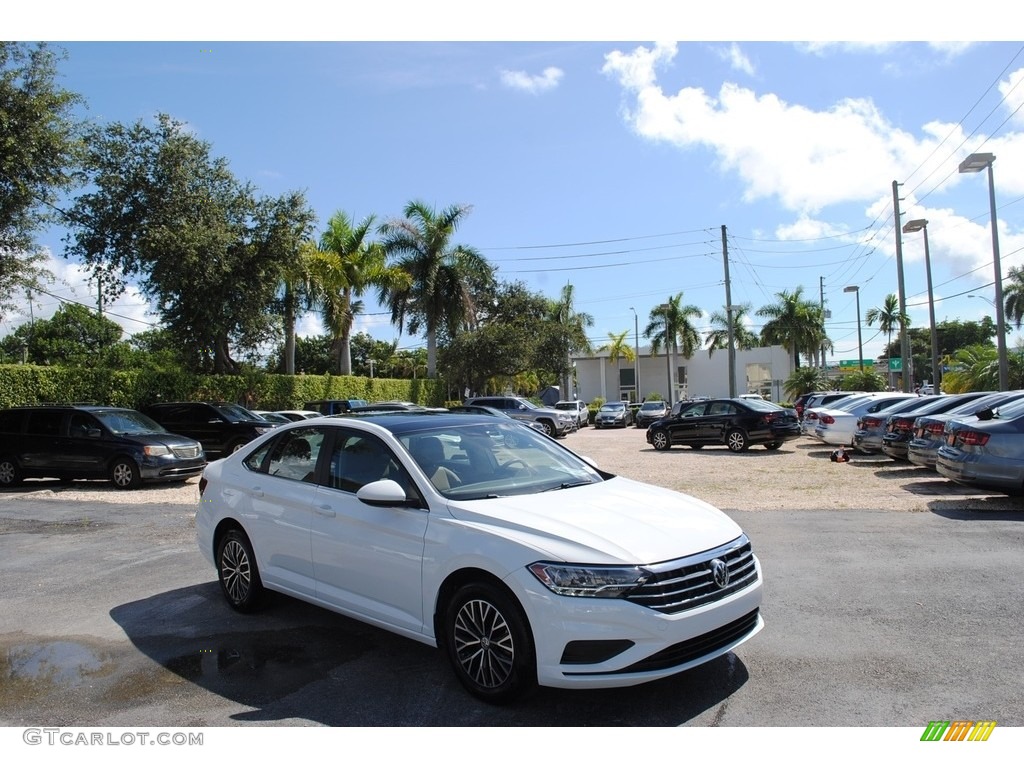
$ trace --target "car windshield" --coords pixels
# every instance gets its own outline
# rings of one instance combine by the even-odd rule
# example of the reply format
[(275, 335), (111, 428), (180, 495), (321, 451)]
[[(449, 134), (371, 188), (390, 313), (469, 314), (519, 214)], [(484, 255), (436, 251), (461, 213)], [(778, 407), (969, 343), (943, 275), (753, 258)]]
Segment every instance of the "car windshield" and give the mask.
[(513, 420), (494, 420), (484, 424), (479, 423), (433, 426), (397, 435), (399, 440), (436, 489), (446, 497), (459, 500), (486, 499), (551, 491), (600, 482), (607, 478), (585, 461), (541, 433)]
[(666, 405), (663, 401), (653, 401), (651, 402), (646, 402), (642, 405), (640, 410), (645, 411), (660, 411), (665, 409)]
[(601, 406), (600, 410), (605, 412), (612, 411), (612, 412), (619, 411), (623, 411), (625, 408), (625, 404), (620, 402), (610, 403)]
[(566, 410), (573, 411), (578, 410), (578, 405), (573, 402), (557, 402), (554, 407), (559, 410)]
[(214, 406), (217, 411), (222, 415), (232, 421), (263, 421), (263, 419), (257, 415), (240, 406), (230, 404)]
[(109, 411), (96, 411), (92, 413), (112, 434), (133, 434), (164, 433), (168, 432), (164, 428), (147, 416), (139, 412), (131, 410), (111, 410)]

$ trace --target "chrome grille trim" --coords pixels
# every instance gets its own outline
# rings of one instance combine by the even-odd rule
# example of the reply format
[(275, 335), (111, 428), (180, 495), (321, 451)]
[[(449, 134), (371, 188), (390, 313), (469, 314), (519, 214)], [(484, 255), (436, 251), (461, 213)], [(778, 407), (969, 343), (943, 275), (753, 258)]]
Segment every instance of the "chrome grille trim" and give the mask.
[(195, 445), (193, 446), (176, 446), (172, 447), (172, 451), (175, 457), (182, 459), (192, 459), (200, 457), (201, 451), (200, 446)]
[[(624, 599), (659, 612), (672, 614), (717, 601), (756, 582), (758, 575), (750, 541), (745, 534), (721, 547), (689, 557), (645, 567), (652, 575), (645, 584), (631, 591)], [(725, 561), (729, 575), (729, 583), (721, 589), (713, 581), (711, 563), (715, 559)]]

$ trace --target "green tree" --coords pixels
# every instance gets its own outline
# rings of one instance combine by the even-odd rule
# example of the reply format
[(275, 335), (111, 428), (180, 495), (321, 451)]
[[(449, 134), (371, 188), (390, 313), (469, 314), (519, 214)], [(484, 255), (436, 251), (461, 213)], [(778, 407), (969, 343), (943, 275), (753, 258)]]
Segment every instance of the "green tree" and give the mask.
[[(759, 337), (748, 329), (744, 322), (744, 318), (749, 312), (751, 308), (749, 304), (734, 307), (732, 312), (734, 349), (745, 350), (752, 349), (758, 346), (760, 342)], [(705, 338), (705, 342), (708, 346), (708, 354), (710, 358), (715, 350), (728, 350), (729, 326), (727, 310), (722, 310), (713, 312), (708, 319), (713, 329), (708, 332)]]
[(608, 351), (610, 362), (617, 362), (620, 357), (625, 359), (627, 363), (632, 363), (636, 358), (636, 353), (631, 345), (627, 342), (627, 337), (629, 330), (628, 329), (620, 333), (608, 332), (609, 342), (601, 346), (597, 351)]
[(20, 355), (21, 347), (27, 347), (28, 361), (40, 365), (97, 365), (105, 363), (109, 357), (122, 360), (130, 351), (129, 345), (120, 341), (123, 331), (120, 325), (79, 304), (67, 303), (61, 306), (50, 319), (41, 319), (29, 324), (20, 325), (3, 343), (5, 355), (13, 358)]
[(375, 377), (388, 378), (405, 378), (401, 376), (396, 376), (392, 362), (397, 352), (398, 340), (387, 342), (375, 339), (367, 333), (361, 332), (353, 336), (351, 342), (353, 369), (353, 374), (366, 377), (370, 375), (370, 360), (374, 360), (373, 371)]
[(546, 343), (542, 345), (543, 364), (538, 366), (550, 371), (559, 382), (564, 398), (570, 398), (572, 391), (570, 379), (571, 373), (571, 355), (582, 353), (588, 354), (594, 351), (587, 334), (587, 328), (592, 327), (595, 319), (588, 313), (578, 311), (575, 307), (575, 287), (569, 282), (561, 290), (559, 298), (550, 302), (547, 319), (551, 325)]
[(881, 307), (874, 307), (868, 310), (865, 316), (865, 321), (868, 326), (872, 326), (877, 323), (881, 331), (887, 335), (886, 352), (886, 362), (892, 345), (892, 336), (894, 332), (898, 332), (904, 326), (909, 328), (910, 320), (906, 313), (900, 313), (897, 294), (890, 293), (885, 298)]
[(1024, 323), (1024, 268), (1018, 267), (1010, 267), (1007, 279), (1004, 281), (1003, 290), (1005, 322), (1013, 324), (1019, 331)]
[(82, 100), (80, 96), (59, 86), (57, 65), (64, 55), (43, 44), (33, 45), (0, 41), (0, 319), (14, 307), (13, 297), (23, 289), (38, 289), (49, 274), (43, 266), (46, 253), (34, 242), (35, 234), (54, 218), (60, 194), (72, 188), (79, 159), (79, 126), (73, 118), (73, 110)]
[(803, 394), (826, 389), (828, 385), (828, 381), (820, 368), (810, 367), (796, 368), (783, 384), (784, 391), (790, 400), (794, 400)]
[(410, 333), (417, 334), (422, 327), (427, 338), (428, 377), (436, 377), (438, 338), (439, 332), (453, 338), (459, 331), (474, 326), (476, 315), (475, 297), (488, 290), (494, 281), (493, 268), (478, 251), (468, 246), (451, 242), (458, 227), (470, 210), (469, 206), (453, 205), (438, 211), (421, 201), (411, 201), (404, 210), (404, 218), (385, 222), (380, 228), (386, 253), (394, 260), (391, 265), (408, 274), (408, 280), (379, 288), (379, 300), (390, 308), (392, 321), (402, 330), (407, 325)]
[(183, 124), (161, 114), (153, 127), (140, 121), (128, 126), (116, 123), (91, 130), (87, 137), (88, 154), (86, 166), (90, 190), (77, 198), (71, 214), (67, 253), (79, 257), (101, 283), (105, 297), (115, 298), (133, 278), (145, 296), (156, 304), (161, 317), (193, 369), (236, 374), (241, 368), (231, 355), (231, 348), (253, 351), (280, 337), (280, 322), (276, 313), (278, 288), (311, 232), (314, 216), (300, 192), (274, 198), (257, 197), (253, 185), (240, 183), (229, 170), (225, 159), (210, 157), (210, 145), (192, 136)]
[(507, 385), (519, 391), (524, 377), (539, 383), (538, 369), (552, 376), (550, 361), (564, 349), (562, 327), (545, 314), (550, 308), (550, 300), (541, 294), (530, 291), (523, 283), (500, 283), (493, 294), (486, 314), (481, 314), (476, 327), (455, 337), (441, 353), (441, 366), (449, 380), (461, 390), (468, 388), (471, 392), (488, 392), (490, 382), (500, 382), (499, 389)]
[(656, 356), (661, 348), (665, 348), (669, 368), (668, 379), (670, 403), (677, 391), (675, 380), (678, 369), (676, 359), (680, 348), (685, 359), (692, 358), (695, 351), (700, 348), (701, 342), (700, 335), (691, 320), (702, 317), (703, 311), (695, 305), (682, 305), (683, 292), (668, 297), (667, 302), (652, 309), (649, 315), (649, 321), (643, 332), (644, 337), (651, 340), (651, 352)]
[(352, 374), (351, 331), (355, 317), (362, 312), (363, 302), (358, 299), (371, 287), (385, 288), (402, 284), (404, 274), (386, 266), (386, 256), (382, 244), (367, 241), (376, 218), (371, 214), (357, 224), (344, 212), (338, 211), (329, 219), (327, 228), (321, 237), (318, 248), (307, 251), (308, 267), (313, 303), (320, 308), (324, 323), (332, 336), (332, 352), (336, 361), (338, 373), (345, 375)]
[(802, 285), (792, 291), (784, 290), (776, 294), (777, 302), (760, 308), (756, 313), (760, 317), (769, 318), (762, 328), (761, 337), (762, 343), (769, 345), (780, 345), (787, 349), (793, 358), (795, 369), (800, 367), (799, 355), (803, 352), (810, 358), (817, 347), (818, 349), (826, 338), (822, 326), (822, 314), (819, 305), (805, 298)]

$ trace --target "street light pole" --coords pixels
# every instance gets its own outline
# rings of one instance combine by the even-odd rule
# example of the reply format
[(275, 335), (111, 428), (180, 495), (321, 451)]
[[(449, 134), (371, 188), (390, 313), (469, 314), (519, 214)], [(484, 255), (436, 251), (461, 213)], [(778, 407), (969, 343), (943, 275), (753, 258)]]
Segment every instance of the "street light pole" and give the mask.
[(640, 389), (639, 366), (640, 349), (639, 348), (638, 321), (638, 316), (635, 308), (630, 307), (634, 314), (635, 332), (635, 363), (634, 367), (636, 396), (635, 397), (635, 402), (640, 402)]
[(923, 233), (929, 313), (931, 354), (933, 392), (937, 395), (940, 391), (941, 372), (938, 362), (938, 349), (937, 328), (935, 318), (932, 276), (930, 265), (930, 258), (927, 227), (928, 222), (924, 219), (916, 219), (907, 222), (903, 228), (903, 233), (909, 233), (919, 231)]
[(995, 302), (994, 307), (996, 316), (999, 387), (1001, 391), (1009, 391), (1009, 375), (1005, 333), (1004, 303), (1001, 270), (994, 184), (993, 167), (995, 156), (991, 153), (973, 153), (959, 164), (959, 173), (971, 173), (987, 169), (988, 175), (994, 275), (995, 279)]
[(864, 373), (863, 356), (862, 335), (860, 311), (859, 298), (859, 287), (858, 285), (844, 287), (844, 292), (854, 292), (856, 296), (857, 328), (858, 336), (858, 362), (860, 372)]

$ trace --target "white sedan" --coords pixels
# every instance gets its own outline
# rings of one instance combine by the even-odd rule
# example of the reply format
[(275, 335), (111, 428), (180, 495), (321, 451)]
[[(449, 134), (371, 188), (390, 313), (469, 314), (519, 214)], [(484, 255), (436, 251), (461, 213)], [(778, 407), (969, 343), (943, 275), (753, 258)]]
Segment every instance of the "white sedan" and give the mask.
[(815, 437), (825, 443), (832, 445), (852, 446), (853, 437), (858, 428), (857, 421), (862, 416), (878, 412), (902, 401), (916, 399), (920, 396), (913, 393), (891, 392), (880, 392), (846, 405), (845, 409), (824, 409), (818, 411), (817, 425), (814, 430)]
[(626, 687), (671, 675), (728, 653), (761, 630), (762, 579), (759, 564), (743, 531), (721, 511), (693, 497), (602, 472), (561, 445), (519, 422), (477, 415), (402, 412), (343, 419), (322, 418), (280, 427), (205, 469), (196, 519), (198, 546), (216, 569), (226, 603), (241, 613), (257, 609), (266, 590), (281, 592), (444, 650), (458, 680), (475, 696), (493, 703), (512, 701), (538, 684), (566, 688)]

